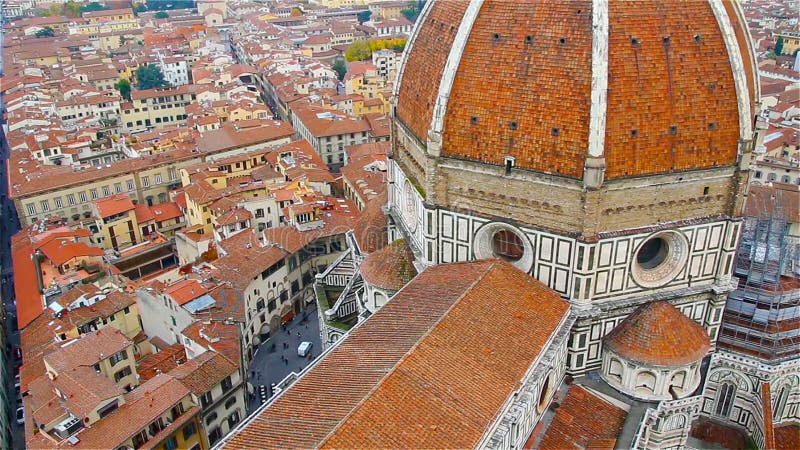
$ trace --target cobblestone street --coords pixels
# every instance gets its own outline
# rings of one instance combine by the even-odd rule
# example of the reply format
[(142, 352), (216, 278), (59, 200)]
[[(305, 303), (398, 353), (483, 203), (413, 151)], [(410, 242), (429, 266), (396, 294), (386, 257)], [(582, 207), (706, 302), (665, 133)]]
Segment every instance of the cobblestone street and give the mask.
[[(310, 354), (313, 358), (320, 354), (322, 348), (320, 340), (318, 318), (315, 305), (310, 305), (309, 309), (299, 314), (290, 322), (285, 325), (285, 330), (281, 327), (273, 333), (270, 338), (260, 346), (250, 366), (249, 382), (256, 390), (249, 399), (249, 411), (253, 410), (262, 403), (258, 393), (260, 384), (267, 387), (267, 394), (269, 397), (271, 384), (279, 382), (292, 372), (299, 372), (313, 361), (307, 357), (300, 357), (297, 353), (298, 347), (301, 342), (306, 341), (313, 343)], [(304, 313), (308, 319), (303, 321)]]

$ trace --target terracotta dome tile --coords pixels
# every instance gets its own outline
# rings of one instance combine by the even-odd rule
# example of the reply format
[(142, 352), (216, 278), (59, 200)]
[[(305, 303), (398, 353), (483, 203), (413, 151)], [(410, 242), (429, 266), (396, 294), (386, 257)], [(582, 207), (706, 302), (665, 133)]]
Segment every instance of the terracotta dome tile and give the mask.
[(361, 264), (360, 271), (365, 282), (376, 287), (395, 291), (399, 290), (415, 277), (417, 272), (413, 264), (414, 256), (406, 241), (396, 241), (381, 249), (368, 255)]
[(604, 346), (626, 359), (647, 365), (672, 367), (685, 365), (698, 361), (706, 355), (710, 348), (710, 341), (706, 331), (703, 327), (687, 317), (675, 307), (666, 301), (656, 301), (640, 307), (625, 319), (603, 339)]

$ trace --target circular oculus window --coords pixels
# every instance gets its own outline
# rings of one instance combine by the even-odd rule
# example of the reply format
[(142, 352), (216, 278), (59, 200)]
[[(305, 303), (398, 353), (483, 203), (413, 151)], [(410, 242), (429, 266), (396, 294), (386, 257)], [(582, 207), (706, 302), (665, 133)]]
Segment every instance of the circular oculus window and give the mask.
[(634, 259), (631, 264), (631, 273), (635, 282), (642, 287), (651, 288), (663, 286), (673, 280), (685, 267), (688, 256), (688, 242), (682, 234), (674, 231), (664, 231), (655, 234), (644, 240), (636, 250)]
[(495, 258), (501, 258), (512, 263), (517, 267), (525, 272), (529, 272), (533, 262), (533, 248), (528, 238), (522, 233), (512, 226), (502, 223), (492, 223), (483, 226), (476, 233), (473, 245), (475, 255), (477, 259)]

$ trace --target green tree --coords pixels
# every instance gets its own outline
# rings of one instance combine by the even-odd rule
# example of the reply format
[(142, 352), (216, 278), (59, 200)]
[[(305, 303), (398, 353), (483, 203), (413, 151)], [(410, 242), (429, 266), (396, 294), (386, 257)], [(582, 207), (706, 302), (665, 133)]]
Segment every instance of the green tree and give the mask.
[(80, 13), (96, 11), (100, 11), (109, 9), (109, 7), (102, 4), (98, 2), (92, 2), (85, 5), (81, 6), (80, 5), (79, 11)]
[(134, 7), (134, 11), (135, 13), (139, 13), (144, 12), (148, 10), (147, 6), (143, 3), (136, 3)]
[(372, 13), (373, 12), (368, 10), (366, 11), (359, 12), (357, 16), (359, 23), (363, 23), (368, 21), (371, 17)]
[(114, 85), (119, 91), (121, 96), (126, 100), (131, 101), (131, 83), (126, 79), (121, 79)]
[(119, 45), (122, 46), (126, 43), (127, 39), (125, 36), (121, 35), (119, 38)]
[(65, 2), (63, 6), (63, 14), (71, 18), (76, 18), (80, 16), (80, 11), (81, 7), (78, 3), (72, 0), (68, 0), (70, 1)]
[(36, 31), (35, 36), (38, 37), (53, 37), (55, 34), (53, 28), (49, 27), (50, 26), (46, 26)]
[(162, 72), (158, 66), (151, 64), (146, 64), (148, 65), (139, 66), (136, 71), (137, 89), (148, 89), (167, 85)]
[(356, 40), (346, 49), (345, 53), (345, 57), (347, 61), (357, 61), (364, 60), (370, 57), (372, 53), (369, 42), (362, 40)]
[(775, 46), (774, 51), (776, 55), (780, 55), (783, 53), (784, 41), (783, 37), (779, 36), (776, 42)]
[(418, 0), (409, 2), (408, 7), (401, 10), (401, 14), (403, 14), (410, 22), (415, 22), (423, 8), (425, 4), (425, 0)]
[(347, 68), (344, 60), (338, 57), (332, 66), (332, 69), (337, 72), (338, 79), (341, 81), (344, 77), (347, 71)]
[(165, 19), (169, 17), (169, 15), (167, 12), (163, 11), (159, 11), (153, 16), (157, 19)]

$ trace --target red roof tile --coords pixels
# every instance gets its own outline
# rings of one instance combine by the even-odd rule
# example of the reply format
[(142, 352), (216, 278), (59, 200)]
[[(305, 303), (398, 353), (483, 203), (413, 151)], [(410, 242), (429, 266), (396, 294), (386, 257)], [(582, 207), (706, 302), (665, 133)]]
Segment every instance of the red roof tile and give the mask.
[[(504, 261), (484, 260), (438, 265), (424, 271), (362, 325), (355, 329), (272, 404), (264, 410), (228, 442), (228, 448), (334, 447), (339, 448), (412, 448), (471, 447), (476, 444), (567, 312), (568, 304), (552, 291)], [(524, 346), (503, 344), (521, 341), (529, 344)]]
[(166, 294), (170, 295), (179, 305), (183, 305), (207, 293), (209, 291), (200, 282), (195, 279), (185, 279), (171, 285), (165, 290)]
[(135, 206), (128, 194), (122, 193), (95, 200), (94, 204), (98, 211), (100, 218), (105, 218), (128, 211), (133, 210)]
[(626, 318), (603, 339), (603, 345), (625, 358), (640, 363), (658, 366), (679, 366), (698, 361), (707, 354), (710, 347), (710, 341), (705, 328), (690, 319), (667, 301), (654, 301), (640, 307)]
[(360, 271), (365, 282), (375, 287), (398, 291), (416, 276), (417, 272), (413, 264), (414, 257), (409, 246), (403, 241), (395, 241), (382, 249), (370, 254), (365, 258), (360, 266)]
[(774, 427), (775, 443), (775, 450), (797, 450), (800, 446), (800, 425), (794, 423), (790, 423)]
[(387, 190), (383, 190), (378, 196), (368, 202), (362, 212), (361, 216), (354, 226), (354, 236), (362, 252), (367, 253), (371, 253), (377, 251), (388, 244), (388, 219), (382, 208), (387, 204), (388, 198), (388, 194)]
[[(468, 35), (449, 95), (442, 134), (442, 155), (500, 164), (507, 155), (516, 157), (516, 166), (581, 178), (589, 145), (592, 74), (592, 1), (574, 0), (568, 2), (484, 0)], [(607, 178), (725, 165), (735, 163), (739, 137), (739, 108), (729, 54), (716, 17), (708, 1), (623, 0), (608, 2), (608, 86), (604, 146)], [(398, 88), (397, 116), (424, 144), (436, 104), (440, 77), (468, 0), (438, 2), (418, 24)], [(738, 15), (729, 14), (736, 36), (744, 45), (736, 45), (736, 53), (748, 52)], [(752, 90), (755, 78), (748, 53), (744, 53), (747, 82)]]
[(206, 351), (171, 370), (168, 374), (181, 381), (194, 395), (201, 396), (212, 389), (224, 379), (238, 370), (238, 364), (233, 363), (220, 353), (213, 351)]
[[(582, 387), (577, 385), (568, 386), (569, 391), (559, 407), (554, 418), (547, 428), (541, 441), (536, 448), (557, 450), (614, 449), (626, 417), (627, 412), (598, 397)], [(531, 448), (528, 442), (524, 448)]]

